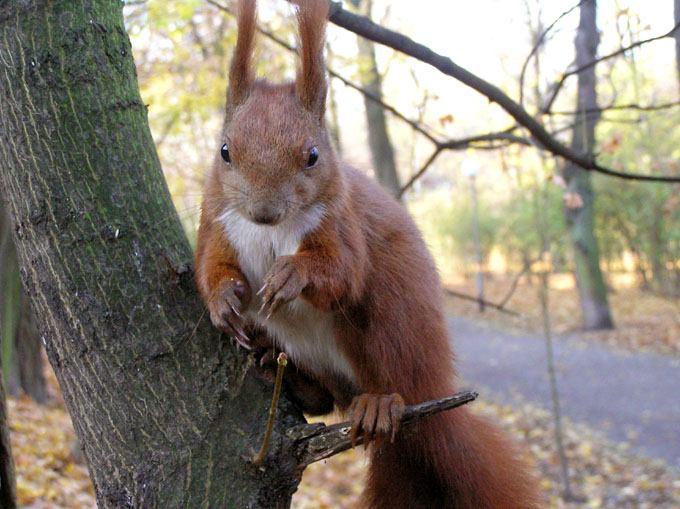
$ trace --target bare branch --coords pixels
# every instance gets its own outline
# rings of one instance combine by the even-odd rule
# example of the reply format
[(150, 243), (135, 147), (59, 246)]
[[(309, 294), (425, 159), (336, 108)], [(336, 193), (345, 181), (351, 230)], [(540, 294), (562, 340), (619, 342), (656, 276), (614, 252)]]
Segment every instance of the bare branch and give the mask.
[(511, 134), (510, 132), (504, 131), (503, 132), (491, 133), (473, 136), (461, 139), (453, 139), (439, 144), (440, 148), (450, 150), (462, 148), (466, 148), (475, 143), (493, 141), (507, 141), (511, 143), (519, 144), (527, 146), (534, 146), (529, 139)]
[(338, 79), (346, 85), (358, 91), (383, 108), (410, 125), (415, 130), (424, 136), (429, 140), (435, 144), (439, 143), (436, 138), (427, 131), (420, 122), (410, 119), (401, 113), (392, 106), (386, 103), (369, 91), (362, 88), (331, 69), (328, 69), (328, 74), (337, 79)]
[[(350, 31), (431, 65), (444, 74), (453, 77), (487, 97), (491, 102), (495, 102), (508, 112), (518, 123), (527, 128), (537, 142), (550, 152), (571, 162), (583, 169), (630, 180), (637, 180), (661, 182), (680, 182), (680, 176), (675, 177), (626, 173), (613, 170), (598, 164), (592, 154), (576, 152), (558, 141), (529, 113), (497, 87), (457, 65), (449, 58), (438, 54), (427, 47), (401, 34), (379, 26), (367, 18), (347, 12), (335, 2), (329, 19), (333, 23)], [(637, 42), (638, 46), (651, 40)], [(663, 37), (670, 35), (674, 29)]]
[(680, 27), (680, 23), (677, 23), (670, 31), (664, 34), (635, 42), (628, 46), (619, 49), (607, 55), (597, 58), (586, 64), (563, 74), (559, 80), (554, 84), (552, 93), (547, 103), (541, 108), (541, 113), (545, 113), (549, 112), (554, 102), (566, 79), (571, 76), (579, 73), (596, 65), (601, 62), (615, 57), (628, 51), (644, 44), (665, 38), (673, 35)]
[(501, 312), (514, 316), (520, 316), (520, 313), (512, 310), (506, 309), (504, 306), (506, 299), (500, 304), (493, 303), (475, 296), (473, 296), (447, 288), (444, 288), (445, 293), (454, 297), (479, 303), (483, 303), (485, 306), (493, 308)]
[(427, 170), (443, 150), (458, 150), (468, 148), (472, 146), (479, 149), (491, 148), (496, 149), (501, 148), (508, 145), (496, 145), (474, 146), (480, 142), (505, 141), (509, 143), (516, 143), (528, 146), (532, 146), (531, 141), (526, 138), (514, 135), (507, 130), (501, 132), (484, 134), (458, 139), (453, 139), (442, 142), (435, 142), (436, 147), (434, 151), (431, 155), (421, 167), (400, 190), (397, 197), (400, 198)]
[[(298, 460), (298, 468), (303, 469), (312, 463), (325, 459), (353, 447), (350, 436), (351, 423), (348, 421), (330, 426), (322, 424), (300, 425), (289, 429), (286, 433), (289, 438), (293, 440)], [(450, 397), (406, 407), (400, 422), (402, 428), (439, 412), (452, 409), (466, 404), (477, 399), (478, 395), (475, 391), (463, 391)], [(360, 445), (363, 441), (363, 436), (359, 435), (356, 440), (356, 444)]]
[(416, 180), (420, 178), (439, 155), (443, 149), (438, 144), (436, 148), (430, 156), (417, 172), (412, 176), (406, 184), (402, 187), (397, 195), (397, 198), (401, 198), (406, 191), (412, 187)]
[(606, 112), (607, 111), (624, 110), (647, 111), (655, 111), (669, 109), (676, 106), (680, 106), (680, 101), (675, 101), (654, 105), (649, 105), (645, 106), (637, 104), (631, 104), (613, 105), (595, 108), (589, 108), (579, 111), (555, 111), (545, 112), (544, 115), (555, 116), (574, 116), (582, 114)]
[(546, 36), (559, 21), (572, 12), (582, 4), (584, 0), (582, 0), (560, 15), (540, 34), (530, 52), (524, 61), (520, 75), (519, 84), (519, 104), (523, 106), (523, 98), (524, 82), (526, 70), (531, 59), (536, 53), (544, 41)]
[(516, 274), (512, 281), (509, 289), (505, 296), (498, 305), (503, 308), (510, 299), (516, 290), (519, 281), (522, 276), (530, 270), (533, 264), (540, 260), (540, 258), (536, 258), (525, 263), (521, 271)]

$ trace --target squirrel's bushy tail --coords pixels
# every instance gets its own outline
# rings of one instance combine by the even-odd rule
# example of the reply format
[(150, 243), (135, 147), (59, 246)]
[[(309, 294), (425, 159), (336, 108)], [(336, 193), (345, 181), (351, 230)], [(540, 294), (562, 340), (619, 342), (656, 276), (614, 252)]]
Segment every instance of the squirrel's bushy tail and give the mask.
[(491, 423), (472, 414), (464, 407), (432, 416), (409, 429), (405, 429), (402, 435), (394, 444), (386, 443), (374, 447), (364, 499), (365, 506), (374, 509), (455, 508), (468, 509), (532, 509), (542, 507), (542, 497), (537, 488), (537, 484), (525, 459), (520, 456), (516, 447)]

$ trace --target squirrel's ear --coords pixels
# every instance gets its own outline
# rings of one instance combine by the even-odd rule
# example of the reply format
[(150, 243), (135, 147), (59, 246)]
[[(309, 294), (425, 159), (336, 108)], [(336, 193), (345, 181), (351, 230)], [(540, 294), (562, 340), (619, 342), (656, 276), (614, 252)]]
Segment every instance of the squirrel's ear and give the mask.
[(306, 109), (316, 114), (323, 120), (327, 90), (326, 71), (323, 53), (325, 38), (325, 31), (329, 9), (329, 0), (298, 0), (293, 2), (298, 6), (297, 14), (299, 29), (300, 65), (298, 69), (295, 83), (297, 96), (302, 106)]
[(256, 28), (256, 0), (239, 0), (237, 11), (237, 20), (238, 32), (236, 48), (232, 58), (229, 74), (229, 84), (227, 92), (227, 107), (230, 108), (242, 103), (246, 99), (254, 81), (254, 72), (252, 68), (252, 57), (254, 41), (254, 35)]

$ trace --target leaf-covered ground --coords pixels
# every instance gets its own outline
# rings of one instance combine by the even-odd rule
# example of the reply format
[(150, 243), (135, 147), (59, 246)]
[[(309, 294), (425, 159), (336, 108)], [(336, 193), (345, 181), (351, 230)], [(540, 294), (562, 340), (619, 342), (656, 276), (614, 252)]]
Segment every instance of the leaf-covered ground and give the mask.
[(93, 490), (85, 465), (77, 461), (73, 454), (73, 449), (75, 441), (73, 428), (70, 419), (61, 402), (46, 406), (39, 405), (27, 398), (18, 399), (8, 398), (8, 405), (12, 451), (14, 456), (19, 504), (20, 508), (43, 509), (61, 508), (80, 509), (95, 507)]

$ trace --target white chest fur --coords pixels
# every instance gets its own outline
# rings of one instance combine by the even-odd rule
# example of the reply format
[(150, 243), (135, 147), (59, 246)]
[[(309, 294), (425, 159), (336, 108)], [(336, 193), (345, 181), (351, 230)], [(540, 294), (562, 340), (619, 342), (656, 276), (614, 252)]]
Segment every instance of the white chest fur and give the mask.
[[(338, 346), (335, 338), (333, 322), (335, 315), (317, 309), (300, 298), (284, 306), (267, 320), (257, 312), (261, 305), (260, 296), (254, 295), (246, 315), (267, 331), (294, 362), (323, 374), (329, 371), (343, 375), (355, 382), (355, 375), (348, 360)], [(218, 218), (228, 239), (237, 252), (239, 264), (254, 293), (260, 289), (264, 278), (277, 257), (296, 254), (304, 236), (318, 227), (325, 211), (321, 205), (275, 226), (258, 225), (250, 221), (234, 210), (228, 210)]]

